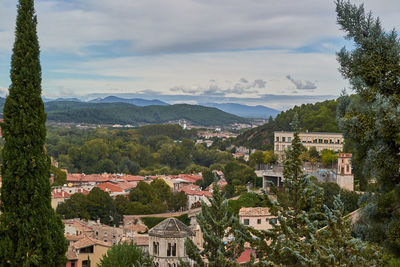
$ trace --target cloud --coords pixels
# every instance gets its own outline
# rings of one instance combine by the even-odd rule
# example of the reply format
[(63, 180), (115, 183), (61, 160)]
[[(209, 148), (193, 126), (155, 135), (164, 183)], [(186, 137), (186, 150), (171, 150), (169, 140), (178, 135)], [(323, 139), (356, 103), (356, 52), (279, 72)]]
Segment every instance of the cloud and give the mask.
[(253, 87), (258, 88), (265, 88), (267, 82), (261, 79), (256, 79), (255, 81), (254, 79), (253, 86)]
[(289, 75), (287, 75), (286, 78), (292, 82), (295, 85), (296, 89), (301, 90), (313, 90), (317, 88), (317, 86), (312, 82), (308, 80), (303, 81), (299, 80), (297, 80), (293, 78)]
[(248, 83), (248, 80), (244, 78), (242, 78), (238, 81), (240, 82), (243, 83)]
[(150, 89), (143, 89), (145, 90), (141, 90), (137, 91), (137, 93), (142, 94), (159, 95), (163, 93), (161, 92)]

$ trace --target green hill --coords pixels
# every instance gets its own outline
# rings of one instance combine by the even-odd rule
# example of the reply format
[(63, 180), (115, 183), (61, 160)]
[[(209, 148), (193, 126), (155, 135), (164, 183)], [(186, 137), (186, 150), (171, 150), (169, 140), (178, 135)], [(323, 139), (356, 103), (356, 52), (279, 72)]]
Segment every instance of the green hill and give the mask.
[(125, 103), (94, 103), (82, 102), (60, 101), (45, 102), (45, 106), (49, 121), (81, 123), (106, 124), (130, 124), (147, 123), (151, 124), (156, 123), (165, 123), (184, 119), (190, 123), (196, 125), (209, 126), (216, 125), (221, 126), (236, 123), (245, 123), (249, 120), (222, 111), (215, 108), (206, 107), (195, 105), (181, 104), (165, 106), (149, 106), (141, 107)]
[(339, 132), (338, 126), (336, 120), (336, 111), (338, 100), (326, 100), (326, 101), (313, 104), (304, 104), (282, 112), (278, 114), (276, 118), (261, 126), (249, 130), (239, 135), (235, 141), (235, 144), (260, 149), (273, 149), (273, 131), (291, 131), (290, 123), (292, 122), (294, 114), (297, 113), (299, 116), (301, 131), (320, 132)]

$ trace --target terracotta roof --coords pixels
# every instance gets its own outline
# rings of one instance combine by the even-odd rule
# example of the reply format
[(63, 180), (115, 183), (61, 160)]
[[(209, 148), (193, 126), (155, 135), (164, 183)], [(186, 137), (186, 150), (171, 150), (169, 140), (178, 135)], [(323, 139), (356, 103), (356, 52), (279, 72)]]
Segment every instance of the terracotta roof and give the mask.
[(124, 190), (119, 186), (113, 183), (109, 182), (105, 182), (105, 183), (100, 184), (95, 187), (97, 187), (104, 191), (108, 193), (123, 192)]
[(124, 225), (123, 229), (126, 230), (135, 231), (136, 233), (141, 232), (145, 232), (147, 229), (146, 225), (143, 224), (138, 222), (137, 224), (132, 224)]
[(129, 182), (134, 181), (143, 181), (144, 179), (144, 177), (142, 176), (125, 175), (124, 175), (120, 177), (122, 178), (120, 179), (124, 179), (124, 180)]
[(242, 207), (239, 211), (239, 216), (269, 216), (272, 214), (269, 212), (269, 208), (265, 207)]
[(253, 249), (249, 248), (245, 248), (245, 249), (236, 261), (238, 262), (236, 263), (243, 264), (249, 262), (251, 258), (251, 253), (256, 259), (256, 255)]
[(137, 184), (137, 182), (136, 181), (132, 182), (128, 182), (124, 181), (125, 182), (117, 182), (119, 183), (115, 184), (121, 188), (126, 191), (126, 190), (130, 190), (131, 189), (136, 188)]
[(68, 260), (78, 260), (77, 254), (71, 249), (69, 248), (65, 255), (66, 256)]
[(70, 194), (62, 190), (61, 191), (57, 191), (57, 189), (54, 189), (51, 193), (52, 198), (71, 198), (69, 197), (73, 194)]
[(148, 246), (149, 244), (149, 235), (147, 234), (145, 235), (134, 235), (133, 238), (133, 242), (138, 246)]
[(83, 238), (83, 236), (79, 236), (75, 235), (66, 234), (64, 235), (67, 240), (70, 241), (77, 241)]
[(111, 247), (111, 244), (98, 240), (85, 236), (84, 237), (73, 244), (71, 245), (76, 249), (78, 249), (94, 245), (98, 245), (106, 247)]
[(200, 188), (200, 186), (194, 184), (190, 184), (188, 185), (184, 185), (181, 187), (181, 191), (184, 190), (190, 190), (197, 191), (201, 191)]
[(178, 238), (182, 237), (195, 236), (195, 233), (187, 226), (179, 220), (175, 218), (168, 218), (163, 221), (149, 230), (149, 236), (166, 237)]

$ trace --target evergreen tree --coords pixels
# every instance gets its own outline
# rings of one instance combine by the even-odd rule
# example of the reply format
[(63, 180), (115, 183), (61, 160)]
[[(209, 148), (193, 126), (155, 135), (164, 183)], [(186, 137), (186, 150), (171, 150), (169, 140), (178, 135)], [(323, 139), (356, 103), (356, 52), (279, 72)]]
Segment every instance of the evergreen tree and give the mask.
[[(202, 252), (199, 250), (192, 240), (187, 239), (185, 243), (187, 253), (190, 259), (194, 261), (196, 266), (204, 266), (215, 267), (226, 266), (224, 267), (238, 266), (236, 260), (244, 250), (244, 243), (248, 237), (246, 229), (239, 221), (238, 217), (233, 215), (228, 208), (228, 203), (216, 183), (214, 183), (212, 197), (210, 200), (212, 206), (207, 206), (203, 201), (202, 206), (202, 211), (196, 218), (203, 234), (204, 243)], [(202, 257), (206, 257), (208, 264), (204, 262)]]
[(41, 97), (41, 68), (39, 58), (39, 45), (36, 31), (37, 19), (35, 13), (33, 0), (19, 0), (15, 39), (11, 64), (11, 79), (12, 83), (4, 107), (2, 131), (5, 142), (3, 154), (1, 199), (0, 236), (0, 262), (2, 266), (60, 266), (66, 262), (65, 253), (67, 249), (67, 244), (64, 237), (62, 220), (56, 215), (51, 207), (50, 168), (50, 160), (46, 153), (44, 145), (46, 135), (44, 106)]
[(400, 253), (400, 143), (399, 135), (400, 129), (400, 43), (396, 31), (385, 32), (381, 25), (380, 20), (373, 18), (372, 13), (366, 13), (363, 6), (357, 6), (345, 1), (337, 1), (336, 6), (338, 24), (346, 33), (346, 38), (354, 41), (354, 49), (349, 51), (344, 48), (337, 54), (342, 74), (350, 83), (357, 96), (343, 96), (339, 104), (337, 118), (346, 139), (353, 151), (355, 172), (361, 178), (361, 188), (365, 189), (369, 179), (376, 179), (378, 186), (378, 191), (363, 211), (368, 220), (363, 219), (359, 220), (363, 225), (357, 227), (359, 235), (371, 241), (382, 243), (399, 257)]
[(250, 241), (256, 249), (259, 260), (258, 266), (380, 266), (382, 257), (379, 249), (351, 236), (350, 218), (344, 219), (344, 206), (338, 195), (335, 199), (333, 210), (322, 205), (323, 195), (323, 190), (311, 182), (309, 178), (302, 173), (300, 157), (304, 149), (296, 131), (291, 146), (286, 153), (286, 158), (284, 162), (284, 193), (279, 192), (276, 188), (272, 188), (276, 201), (266, 195), (266, 200), (272, 214), (278, 218), (278, 222), (268, 231), (249, 230), (256, 238)]
[(127, 244), (129, 243), (123, 243), (119, 244), (116, 244), (111, 247), (103, 257), (97, 267), (153, 267), (154, 265), (152, 259), (147, 252), (143, 252), (142, 249), (137, 246), (133, 243)]

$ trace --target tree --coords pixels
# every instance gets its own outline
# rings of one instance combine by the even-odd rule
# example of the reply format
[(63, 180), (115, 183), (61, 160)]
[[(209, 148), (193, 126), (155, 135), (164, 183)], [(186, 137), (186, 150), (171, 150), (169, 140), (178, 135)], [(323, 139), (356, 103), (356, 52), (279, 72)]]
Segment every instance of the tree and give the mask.
[(122, 267), (150, 267), (154, 266), (151, 258), (148, 253), (143, 251), (133, 243), (127, 244), (129, 243), (123, 243), (119, 244), (116, 244), (111, 247), (103, 257), (97, 267), (113, 267), (117, 266)]
[(276, 163), (277, 159), (277, 156), (275, 155), (273, 150), (268, 150), (264, 152), (264, 163), (267, 164), (271, 164)]
[[(228, 267), (233, 266), (238, 266), (236, 260), (244, 250), (244, 246), (247, 236), (247, 232), (244, 226), (239, 221), (238, 217), (232, 214), (228, 208), (228, 204), (216, 183), (213, 186), (214, 190), (210, 201), (212, 206), (208, 206), (203, 202), (201, 207), (202, 211), (196, 218), (203, 234), (204, 243), (202, 252), (199, 250), (192, 240), (187, 239), (185, 243), (186, 250), (189, 258), (195, 262), (195, 266), (202, 266), (217, 267), (224, 266)], [(233, 237), (225, 244), (224, 240), (229, 237)], [(202, 257), (206, 258), (208, 262), (207, 266)]]
[(371, 13), (366, 13), (363, 6), (357, 6), (345, 1), (336, 1), (337, 22), (346, 33), (346, 38), (353, 41), (355, 48), (349, 51), (344, 48), (338, 53), (341, 74), (346, 78), (357, 95), (353, 96), (342, 95), (338, 108), (337, 114), (339, 125), (344, 134), (348, 148), (353, 152), (353, 165), (360, 182), (361, 189), (366, 189), (369, 179), (376, 178), (378, 189), (368, 208), (364, 208), (362, 216), (368, 217), (368, 223), (361, 227), (366, 233), (361, 235), (369, 240), (383, 244), (396, 255), (400, 256), (400, 200), (399, 195), (400, 173), (400, 143), (398, 134), (400, 130), (400, 113), (399, 109), (400, 97), (400, 79), (400, 43), (396, 31), (385, 32), (378, 17), (376, 20)]
[(62, 221), (54, 212), (51, 206), (50, 169), (50, 160), (46, 153), (45, 146), (46, 130), (45, 126), (46, 116), (41, 95), (41, 69), (39, 56), (40, 52), (36, 29), (37, 21), (35, 13), (33, 0), (20, 0), (18, 6), (18, 12), (16, 24), (15, 39), (11, 64), (11, 85), (9, 89), (9, 94), (4, 105), (2, 131), (5, 142), (3, 153), (1, 200), (0, 235), (0, 261), (2, 265), (13, 266), (61, 266), (66, 262), (65, 254), (67, 248)]
[(284, 162), (284, 174), (285, 178), (284, 187), (287, 193), (281, 194), (273, 187), (277, 200), (266, 199), (272, 215), (277, 216), (279, 223), (275, 224), (271, 230), (267, 231), (250, 230), (257, 238), (251, 241), (256, 248), (259, 256), (259, 266), (379, 266), (383, 265), (381, 253), (378, 248), (353, 237), (349, 218), (344, 218), (344, 207), (339, 195), (335, 198), (333, 210), (325, 206), (322, 213), (322, 189), (311, 182), (309, 178), (302, 174), (300, 156), (303, 150), (300, 140), (296, 131), (291, 146), (286, 153), (286, 158)]
[(90, 216), (90, 219), (95, 220), (100, 219), (100, 222), (107, 225), (118, 224), (118, 221), (115, 221), (116, 216), (116, 212), (113, 200), (110, 195), (99, 188), (98, 187), (94, 187), (87, 196), (87, 210)]
[(84, 195), (80, 193), (75, 193), (67, 200), (63, 203), (62, 203), (57, 206), (56, 213), (59, 214), (65, 219), (79, 218), (87, 220), (91, 217), (87, 210), (88, 203), (87, 202), (87, 197)]
[(330, 166), (329, 165), (333, 166), (333, 164), (337, 162), (337, 158), (338, 158), (337, 154), (333, 151), (328, 149), (323, 149), (321, 153), (321, 159), (322, 163), (326, 166)]

